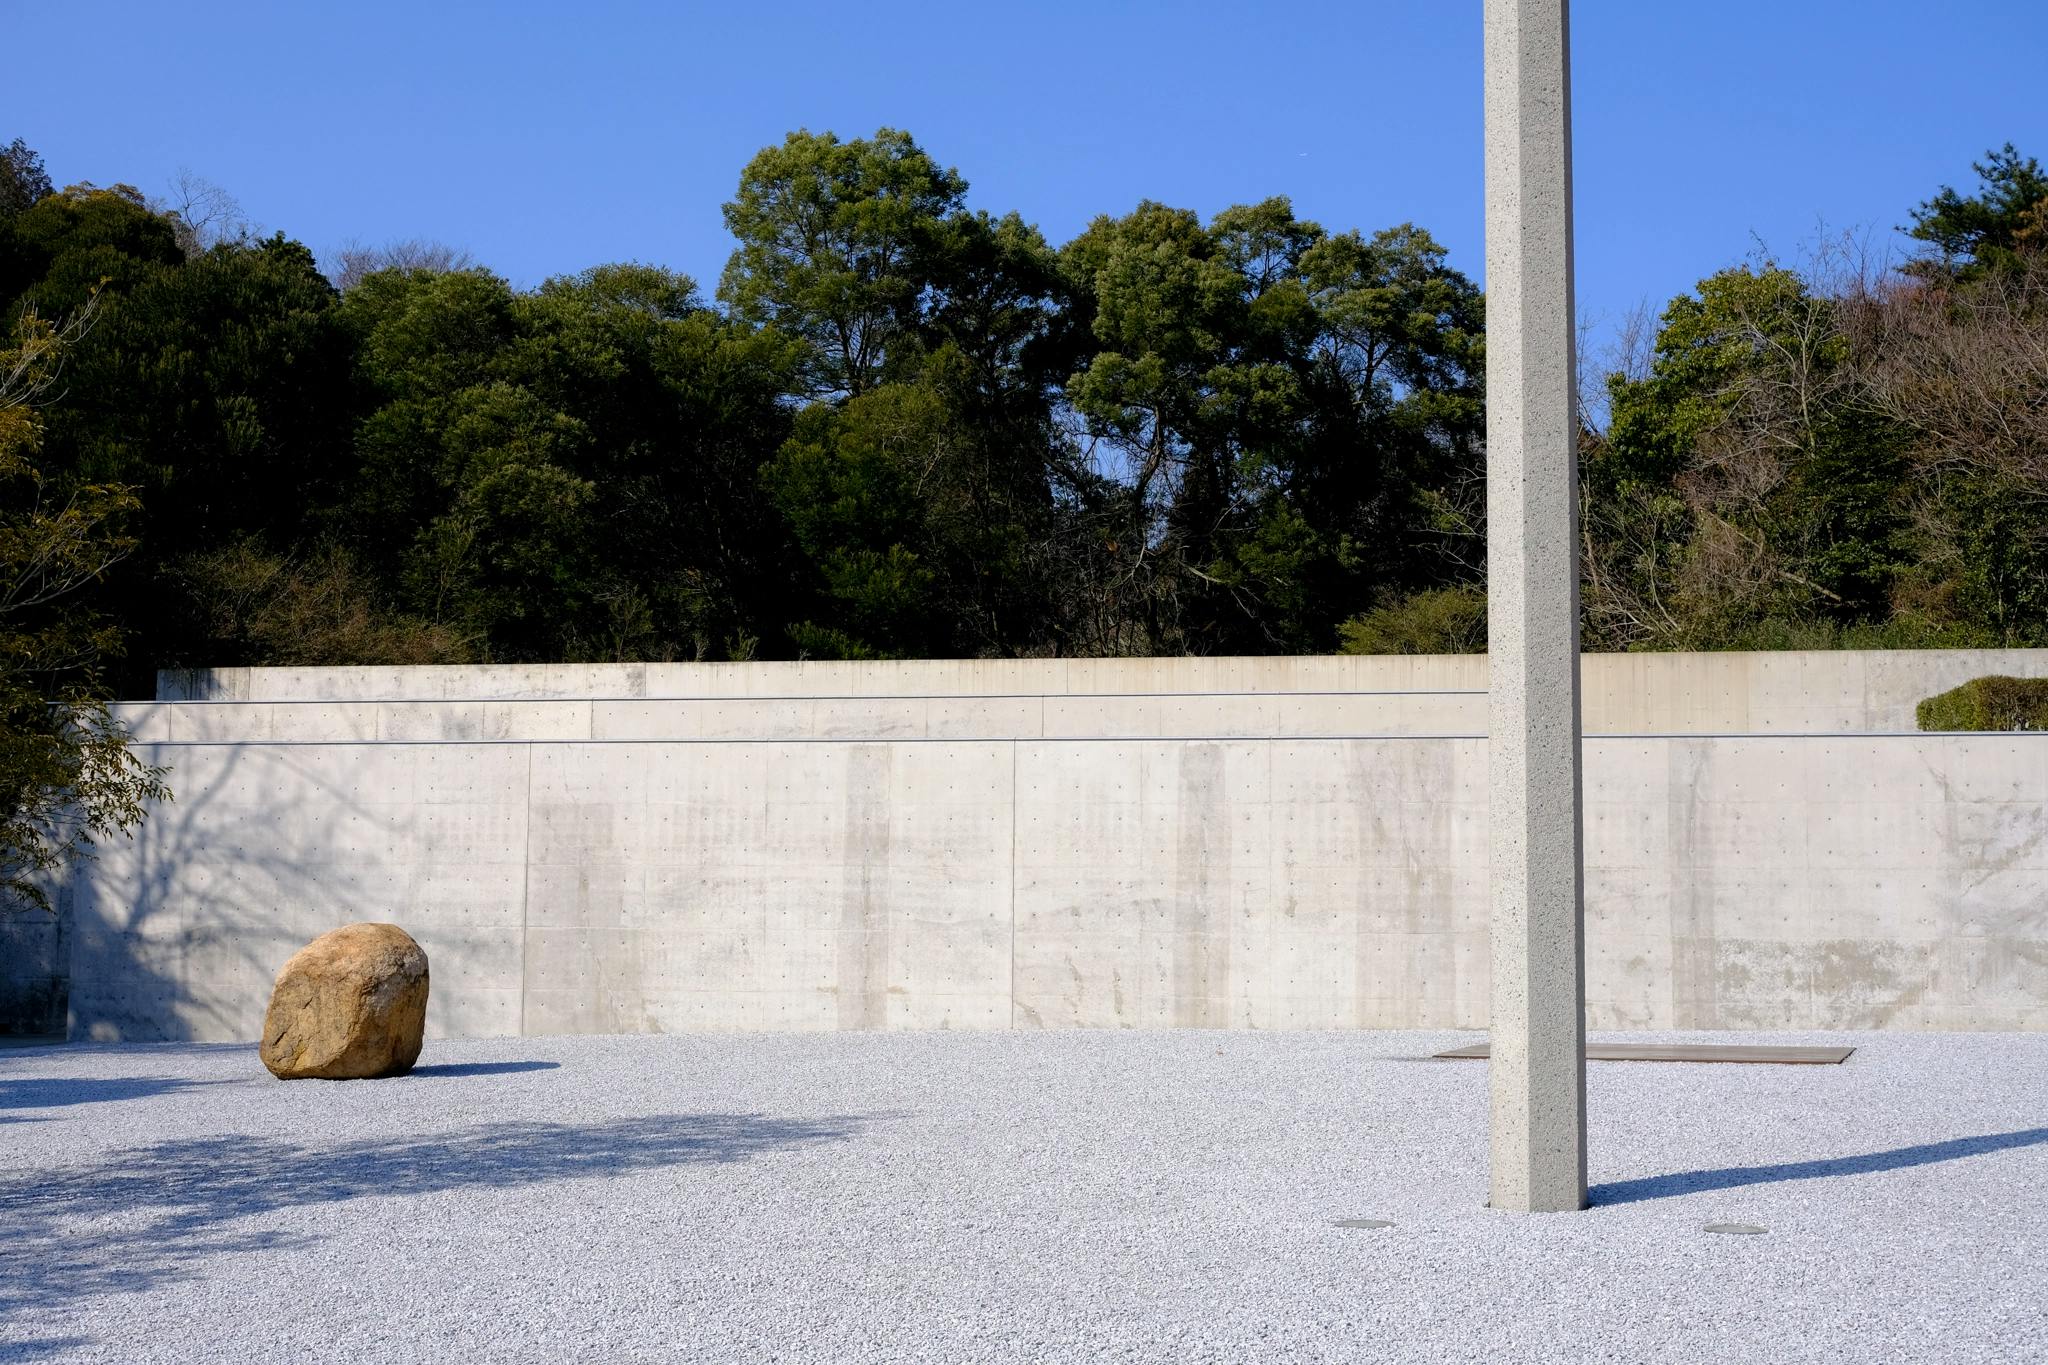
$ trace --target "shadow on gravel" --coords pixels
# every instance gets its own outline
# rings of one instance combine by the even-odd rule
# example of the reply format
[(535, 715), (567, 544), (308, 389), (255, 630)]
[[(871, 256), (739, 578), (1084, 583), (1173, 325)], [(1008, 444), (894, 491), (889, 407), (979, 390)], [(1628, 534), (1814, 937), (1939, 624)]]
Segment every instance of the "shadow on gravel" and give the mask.
[(57, 1338), (41, 1338), (10, 1342), (0, 1342), (0, 1357), (10, 1362), (51, 1358), (68, 1354), (90, 1344), (90, 1338), (72, 1336)]
[(236, 1081), (199, 1081), (170, 1077), (122, 1077), (118, 1078), (29, 1078), (0, 1081), (0, 1110), (65, 1106), (90, 1103), (151, 1098), (172, 1092), (214, 1085), (240, 1083)]
[(1588, 1190), (1589, 1202), (1594, 1207), (1777, 1182), (1874, 1173), (1965, 1158), (2004, 1150), (2048, 1144), (2048, 1126), (2006, 1133), (1977, 1136), (1854, 1156), (1759, 1166), (1696, 1171), (1595, 1185)]
[(551, 1061), (526, 1060), (521, 1061), (462, 1063), (416, 1066), (408, 1072), (407, 1076), (436, 1078), (492, 1075), (558, 1069), (561, 1064)]
[[(887, 1114), (802, 1120), (739, 1114), (682, 1114), (631, 1118), (589, 1125), (539, 1122), (498, 1123), (444, 1134), (315, 1145), (268, 1137), (221, 1136), (164, 1142), (109, 1153), (100, 1161), (0, 1179), (0, 1316), (32, 1308), (47, 1311), (101, 1295), (141, 1290), (196, 1276), (232, 1253), (310, 1247), (318, 1238), (298, 1232), (237, 1230), (233, 1224), (251, 1216), (370, 1198), (400, 1198), (477, 1188), (515, 1188), (568, 1179), (598, 1178), (662, 1167), (738, 1162), (769, 1153), (847, 1139)], [(371, 1216), (413, 1218), (410, 1210)]]

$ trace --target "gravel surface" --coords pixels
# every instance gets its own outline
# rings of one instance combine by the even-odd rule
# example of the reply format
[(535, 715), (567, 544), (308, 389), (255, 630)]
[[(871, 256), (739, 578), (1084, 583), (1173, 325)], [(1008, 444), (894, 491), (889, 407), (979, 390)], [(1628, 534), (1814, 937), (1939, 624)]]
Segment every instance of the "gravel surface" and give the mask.
[[(1601, 1035), (1615, 1041), (1846, 1042), (1860, 1049), (1843, 1067), (1593, 1063), (1591, 1212), (1523, 1217), (1485, 1210), (1486, 1063), (1425, 1060), (1478, 1034), (1061, 1033), (534, 1038), (432, 1043), (414, 1076), (381, 1082), (273, 1082), (243, 1046), (84, 1046), (0, 1052), (0, 1361), (656, 1360), (2048, 1362), (2048, 1035)], [(1707, 1223), (1752, 1224), (1762, 1235), (1709, 1234)]]

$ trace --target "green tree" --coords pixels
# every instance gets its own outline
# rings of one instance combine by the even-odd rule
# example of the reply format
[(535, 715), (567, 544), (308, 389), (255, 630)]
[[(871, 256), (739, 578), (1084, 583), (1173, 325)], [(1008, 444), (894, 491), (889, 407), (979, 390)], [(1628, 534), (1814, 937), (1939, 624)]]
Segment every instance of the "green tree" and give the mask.
[(1243, 329), (1247, 284), (1194, 213), (1147, 201), (1123, 219), (1099, 218), (1062, 252), (1075, 288), (1090, 298), (1095, 349), (1067, 382), (1065, 396), (1107, 455), (1107, 470), (1120, 487), (1115, 519), (1099, 528), (1109, 580), (1098, 591), (1115, 592), (1138, 632), (1128, 652), (1169, 651), (1193, 645), (1184, 626), (1192, 597), (1205, 596), (1204, 574), (1232, 512), (1243, 512), (1228, 421), (1233, 411), (1266, 400), (1282, 407), (1290, 395), (1261, 392), (1261, 379), (1283, 390), (1289, 381), (1279, 370), (1231, 372), (1234, 345)]
[(1913, 264), (1917, 273), (1951, 275), (1965, 278), (1984, 271), (2013, 266), (2017, 253), (2026, 248), (2048, 249), (2048, 174), (2033, 157), (2022, 157), (2011, 142), (1971, 166), (1980, 179), (1977, 193), (1966, 196), (1948, 185), (1914, 210), (1910, 237), (1932, 245), (1936, 254)]
[(103, 605), (125, 621), (130, 660), (117, 675), (124, 690), (148, 695), (153, 667), (204, 663), (179, 636), (183, 616), (163, 575), (172, 563), (252, 536), (281, 553), (310, 533), (309, 510), (331, 505), (340, 496), (353, 413), (348, 338), (337, 323), (334, 293), (305, 248), (284, 238), (226, 243), (187, 259), (167, 241), (162, 220), (120, 195), (95, 194), (84, 200), (53, 196), (17, 221), (17, 228), (46, 229), (47, 271), (24, 292), (30, 306), (46, 298), (70, 308), (88, 273), (105, 280), (102, 323), (76, 347), (66, 373), (66, 401), (48, 414), (45, 466), (59, 479), (135, 486), (142, 499), (137, 549), (98, 590)]
[(596, 513), (603, 526), (593, 598), (601, 614), (586, 631), (592, 648), (608, 656), (748, 657), (763, 645), (777, 650), (799, 572), (787, 529), (761, 487), (762, 470), (791, 429), (786, 397), (799, 382), (801, 347), (790, 337), (723, 317), (703, 304), (689, 278), (650, 266), (619, 265), (551, 281), (518, 304), (524, 339), (505, 357), (513, 377), (579, 418), (591, 435), (582, 472), (597, 490)]
[(87, 184), (45, 196), (12, 218), (0, 217), (0, 294), (14, 309), (29, 305), (46, 317), (68, 317), (102, 295), (110, 305), (135, 284), (184, 259), (173, 224), (149, 209), (140, 192), (123, 184), (104, 190)]
[(1015, 218), (961, 213), (931, 226), (924, 249), (927, 284), (914, 329), (899, 337), (885, 383), (861, 395), (814, 407), (799, 418), (796, 433), (767, 472), (768, 485), (814, 569), (830, 624), (808, 619), (793, 630), (798, 649), (810, 654), (995, 655), (1040, 649), (1053, 633), (1054, 562), (1043, 550), (1052, 537), (1061, 437), (1052, 418), (1052, 390), (1067, 357), (1058, 334), (1061, 287), (1056, 256), (1036, 231)]
[(929, 276), (933, 239), (941, 222), (959, 209), (967, 185), (955, 171), (939, 167), (905, 132), (883, 128), (871, 138), (842, 142), (832, 134), (790, 133), (781, 147), (766, 148), (749, 161), (734, 199), (724, 207), (726, 225), (740, 244), (725, 269), (719, 295), (742, 320), (776, 327), (806, 343), (805, 385), (810, 394), (860, 396), (880, 381), (896, 341), (912, 328)]
[(357, 376), (373, 409), (358, 428), (352, 496), (338, 511), (349, 537), (367, 559), (384, 566), (401, 605), (428, 620), (489, 642), (494, 656), (543, 659), (561, 647), (590, 607), (594, 488), (578, 471), (590, 438), (584, 423), (505, 373), (505, 361), (522, 336), (517, 297), (504, 281), (483, 271), (391, 273), (368, 278), (343, 297), (343, 320), (357, 335)]
[(1448, 253), (1427, 231), (1404, 223), (1366, 237), (1354, 231), (1327, 237), (1303, 255), (1301, 276), (1317, 318), (1307, 382), (1316, 412), (1288, 483), (1289, 496), (1335, 551), (1320, 618), (1326, 620), (1362, 598), (1378, 599), (1470, 581), (1480, 573), (1484, 530), (1484, 298), (1476, 284), (1448, 264)]
[(766, 483), (812, 566), (821, 592), (815, 612), (790, 626), (792, 641), (802, 653), (826, 657), (953, 657), (1011, 653), (1027, 648), (1043, 629), (1046, 585), (1029, 549), (1050, 516), (1050, 500), (1038, 451), (1003, 445), (1004, 427), (982, 421), (971, 388), (972, 366), (948, 347), (935, 358), (922, 382), (886, 384), (841, 405), (814, 407), (799, 416), (795, 432), (765, 472)]
[(914, 385), (886, 385), (849, 400), (842, 408), (816, 407), (801, 416), (795, 433), (765, 472), (767, 484), (822, 581), (822, 618), (792, 623), (792, 638), (803, 653), (825, 657), (918, 657), (944, 654), (945, 621), (940, 611), (938, 569), (931, 562), (934, 538), (925, 528), (933, 504), (925, 484), (952, 460), (957, 433), (944, 404), (931, 391)]
[(306, 248), (279, 235), (263, 241), (227, 244), (145, 273), (118, 291), (109, 288), (107, 320), (80, 348), (70, 371), (66, 403), (52, 416), (52, 449), (83, 475), (135, 484), (150, 513), (145, 534), (152, 563), (197, 546), (217, 546), (244, 532), (286, 541), (304, 530), (303, 508), (331, 502), (338, 492), (350, 413), (348, 340), (335, 317), (336, 296)]
[(1064, 252), (1070, 276), (1088, 300), (1096, 348), (1066, 390), (1123, 489), (1121, 521), (1102, 525), (1102, 540), (1117, 547), (1109, 584), (1135, 608), (1140, 649), (1248, 652), (1331, 648), (1338, 621), (1393, 588), (1421, 588), (1471, 570), (1451, 542), (1475, 540), (1479, 529), (1456, 516), (1477, 502), (1481, 310), (1477, 288), (1445, 265), (1443, 249), (1414, 227), (1332, 237), (1278, 199), (1225, 210), (1205, 228), (1192, 214), (1148, 203), (1123, 220), (1100, 219)]
[(0, 220), (10, 219), (25, 211), (54, 190), (40, 156), (17, 137), (4, 147), (0, 147)]
[(1843, 626), (1886, 619), (1898, 578), (1909, 562), (1910, 509), (1902, 435), (1868, 406), (1842, 325), (1840, 301), (1812, 290), (1796, 272), (1770, 263), (1720, 272), (1666, 309), (1648, 375), (1610, 381), (1612, 422), (1604, 440), (1588, 441), (1585, 460), (1588, 632), (1608, 646), (1726, 647), (1775, 621), (1825, 620)]
[(813, 655), (1002, 653), (1034, 647), (1046, 633), (1050, 557), (1029, 552), (1047, 539), (1060, 438), (1053, 423), (1051, 392), (1067, 361), (1059, 325), (1064, 286), (1056, 255), (1023, 220), (964, 210), (965, 180), (939, 167), (905, 134), (885, 129), (872, 138), (842, 143), (831, 135), (796, 134), (752, 161), (726, 217), (739, 241), (720, 291), (736, 316), (797, 340), (801, 362), (794, 397), (808, 399), (789, 440), (762, 473), (763, 486), (800, 550), (803, 570), (785, 627), (794, 650)]
[(47, 412), (42, 467), (55, 482), (132, 485), (141, 497), (136, 550), (92, 590), (102, 607), (123, 624), (127, 659), (110, 667), (121, 692), (149, 695), (156, 666), (205, 663), (206, 637), (187, 638), (189, 620), (170, 566), (252, 536), (280, 555), (308, 533), (308, 511), (333, 504), (344, 475), (353, 411), (348, 338), (337, 324), (334, 293), (302, 246), (283, 238), (231, 241), (188, 257), (179, 240), (187, 226), (154, 211), (133, 190), (76, 188), (44, 199), (0, 228), (8, 305), (57, 316), (95, 298), (104, 315), (68, 358), (65, 402)]
[(1353, 618), (1342, 625), (1340, 654), (1411, 654), (1484, 653), (1487, 643), (1487, 606), (1485, 592), (1475, 585), (1426, 590), (1394, 601)]
[(689, 279), (650, 267), (622, 264), (550, 281), (526, 295), (485, 271), (390, 270), (367, 275), (344, 295), (343, 317), (358, 339), (356, 368), (367, 411), (357, 430), (353, 495), (337, 509), (335, 527), (365, 564), (385, 566), (390, 591), (401, 609), (477, 641), (486, 658), (522, 659), (710, 656), (751, 653), (767, 618), (779, 624), (788, 579), (787, 532), (760, 494), (760, 468), (789, 429), (781, 399), (795, 381), (797, 349), (786, 337), (720, 318), (701, 304)]

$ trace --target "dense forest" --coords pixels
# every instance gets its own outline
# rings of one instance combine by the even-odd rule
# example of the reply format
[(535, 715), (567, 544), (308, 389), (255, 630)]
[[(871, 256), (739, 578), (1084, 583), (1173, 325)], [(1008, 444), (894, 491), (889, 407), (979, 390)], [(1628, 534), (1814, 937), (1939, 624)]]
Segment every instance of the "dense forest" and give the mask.
[[(15, 679), (93, 679), (142, 696), (158, 666), (295, 663), (1438, 651), (1484, 647), (1483, 295), (1423, 227), (1330, 231), (1276, 198), (1213, 216), (1146, 201), (1056, 247), (1021, 218), (967, 208), (967, 182), (899, 131), (857, 140), (799, 132), (749, 162), (724, 213), (736, 244), (714, 293), (653, 264), (604, 264), (521, 291), (456, 250), (420, 243), (344, 252), (328, 272), (299, 241), (240, 230), (224, 197), (203, 187), (168, 205), (126, 186), (57, 188), (20, 141), (0, 153), (0, 470), (9, 504), (0, 534), (0, 622)], [(1730, 265), (1626, 335), (1611, 363), (1584, 358), (1584, 630), (1594, 650), (2048, 643), (2048, 175), (2009, 146), (1975, 167), (1977, 183), (1903, 208), (1918, 252), (1896, 269), (1838, 253)]]

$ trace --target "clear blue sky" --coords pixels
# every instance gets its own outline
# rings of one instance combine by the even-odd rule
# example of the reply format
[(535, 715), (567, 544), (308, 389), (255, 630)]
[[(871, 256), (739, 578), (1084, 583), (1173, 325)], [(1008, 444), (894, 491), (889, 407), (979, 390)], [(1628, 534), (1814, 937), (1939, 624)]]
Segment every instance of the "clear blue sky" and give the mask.
[[(113, 3), (4, 0), (0, 17), (9, 52), (0, 97), (0, 141), (18, 134), (43, 153), (55, 180), (128, 181), (154, 193), (184, 167), (232, 191), (251, 218), (326, 253), (344, 241), (424, 236), (463, 246), (521, 285), (609, 260), (649, 260), (694, 274), (709, 293), (730, 247), (718, 212), (750, 154), (799, 125), (851, 136), (898, 125), (968, 177), (977, 207), (1019, 211), (1056, 242), (1146, 196), (1204, 212), (1278, 193), (1333, 229), (1416, 221), (1440, 236), (1460, 268), (1482, 274), (1480, 0), (1347, 0), (1333, 4), (1073, 3), (1013, 5), (804, 2), (480, 4)], [(1642, 299), (1661, 301), (1762, 243), (1793, 256), (1821, 226), (1889, 231), (1943, 182), (1968, 183), (1970, 161), (2007, 139), (2048, 160), (2048, 5), (2039, 0), (1578, 0), (1574, 13), (1581, 313), (1607, 325)]]

